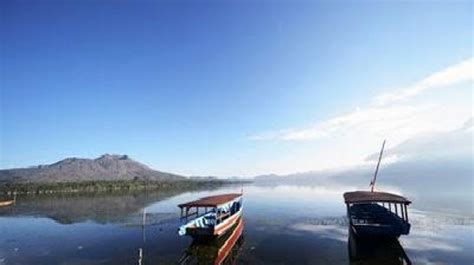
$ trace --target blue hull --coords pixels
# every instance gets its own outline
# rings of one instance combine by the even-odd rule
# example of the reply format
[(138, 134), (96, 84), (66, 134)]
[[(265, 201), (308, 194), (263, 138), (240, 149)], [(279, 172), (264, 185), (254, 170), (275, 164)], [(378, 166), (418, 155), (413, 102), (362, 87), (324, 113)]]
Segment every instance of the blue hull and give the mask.
[(410, 228), (410, 224), (395, 214), (389, 211), (385, 208), (376, 204), (355, 204), (349, 207), (349, 214), (351, 229), (357, 237), (398, 237), (401, 235), (409, 234)]

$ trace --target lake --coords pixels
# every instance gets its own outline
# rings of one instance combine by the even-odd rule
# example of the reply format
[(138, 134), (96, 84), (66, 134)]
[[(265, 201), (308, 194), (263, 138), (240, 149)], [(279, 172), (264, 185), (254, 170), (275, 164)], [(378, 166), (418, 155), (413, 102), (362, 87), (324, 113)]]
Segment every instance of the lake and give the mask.
[[(244, 187), (244, 210), (242, 232), (223, 239), (214, 246), (204, 245), (194, 242), (191, 238), (178, 236), (177, 229), (180, 225), (178, 204), (205, 196), (229, 192), (239, 192), (241, 187), (229, 186), (213, 190), (184, 192), (152, 192), (148, 193), (35, 196), (19, 197), (15, 206), (0, 209), (0, 265), (33, 264), (129, 264), (145, 264), (196, 264), (212, 264), (222, 245), (230, 248), (225, 263), (240, 264), (411, 264), (474, 264), (474, 220), (471, 202), (464, 211), (449, 211), (444, 200), (437, 209), (436, 203), (428, 206), (414, 201), (409, 210), (409, 215), (412, 226), (410, 235), (401, 237), (398, 241), (378, 243), (373, 245), (358, 245), (349, 239), (342, 194), (345, 188), (309, 186), (262, 186), (250, 184)], [(356, 258), (349, 259), (349, 254)]]

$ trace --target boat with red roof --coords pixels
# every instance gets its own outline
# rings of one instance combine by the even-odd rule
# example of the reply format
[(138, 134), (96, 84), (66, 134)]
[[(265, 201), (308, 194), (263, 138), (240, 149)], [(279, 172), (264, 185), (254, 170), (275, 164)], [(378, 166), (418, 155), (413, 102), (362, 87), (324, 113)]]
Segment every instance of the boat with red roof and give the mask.
[(229, 193), (205, 197), (192, 201), (180, 204), (178, 206), (181, 210), (181, 218), (185, 223), (177, 230), (180, 236), (188, 235), (194, 238), (205, 237), (219, 237), (223, 235), (241, 219), (243, 207), (242, 193)]

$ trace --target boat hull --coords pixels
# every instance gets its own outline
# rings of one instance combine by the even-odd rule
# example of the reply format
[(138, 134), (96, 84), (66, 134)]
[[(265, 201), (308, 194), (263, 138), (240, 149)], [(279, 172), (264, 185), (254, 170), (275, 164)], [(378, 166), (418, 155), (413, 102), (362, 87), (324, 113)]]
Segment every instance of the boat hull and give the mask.
[(410, 228), (410, 224), (401, 218), (382, 207), (376, 204), (368, 204), (364, 205), (354, 205), (349, 208), (350, 222), (350, 226), (354, 235), (360, 238), (376, 237), (383, 238), (393, 237), (397, 238), (401, 235), (409, 234)]
[(404, 234), (408, 234), (410, 229), (408, 224), (408, 228), (401, 228), (398, 226), (387, 226), (381, 225), (383, 226), (373, 225), (360, 225), (351, 225), (352, 230), (355, 235), (360, 238), (372, 238), (376, 237), (381, 238), (388, 238), (392, 237), (397, 238)]
[(207, 238), (202, 240), (198, 239), (194, 239), (191, 245), (187, 249), (177, 264), (183, 265), (194, 264), (213, 264), (217, 265), (224, 264), (235, 264), (240, 249), (243, 243), (243, 235), (244, 223), (243, 218), (239, 218), (236, 224), (229, 229), (224, 235), (218, 238)]
[(237, 227), (232, 231), (230, 232), (232, 233), (229, 237), (220, 248), (216, 259), (213, 264), (217, 265), (222, 264), (225, 259), (229, 256), (229, 254), (232, 250), (236, 244), (237, 241), (241, 238), (243, 230), (243, 225), (244, 227), (243, 221), (240, 217), (237, 223)]
[(204, 228), (200, 227), (190, 227), (186, 228), (186, 235), (188, 235), (194, 238), (217, 237), (219, 237), (226, 233), (229, 229), (233, 227), (241, 218), (242, 214), (242, 207), (240, 210), (228, 218), (224, 220), (219, 224), (213, 227), (208, 227)]

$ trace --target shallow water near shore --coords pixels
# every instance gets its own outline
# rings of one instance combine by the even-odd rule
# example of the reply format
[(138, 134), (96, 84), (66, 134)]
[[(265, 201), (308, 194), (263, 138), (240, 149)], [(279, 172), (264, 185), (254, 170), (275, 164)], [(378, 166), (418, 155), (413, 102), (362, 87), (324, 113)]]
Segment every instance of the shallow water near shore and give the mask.
[[(418, 207), (416, 200), (410, 208), (411, 233), (397, 241), (369, 246), (349, 239), (342, 194), (345, 188), (332, 188), (297, 186), (267, 186), (247, 185), (244, 189), (244, 227), (237, 243), (230, 241), (234, 246), (226, 261), (241, 264), (408, 264), (471, 264), (474, 260), (474, 220), (471, 208), (465, 209), (465, 214), (453, 213), (431, 207)], [(201, 197), (220, 193), (240, 191), (240, 186), (231, 186), (207, 191), (112, 194), (36, 196), (19, 197), (16, 206), (0, 209), (0, 265), (21, 264), (138, 264), (140, 248), (142, 253), (141, 264), (178, 264), (188, 252), (196, 254), (196, 247), (191, 238), (177, 236), (177, 229), (180, 224), (178, 204)], [(199, 257), (199, 264), (214, 263), (213, 255)], [(356, 250), (356, 258), (350, 259)]]

